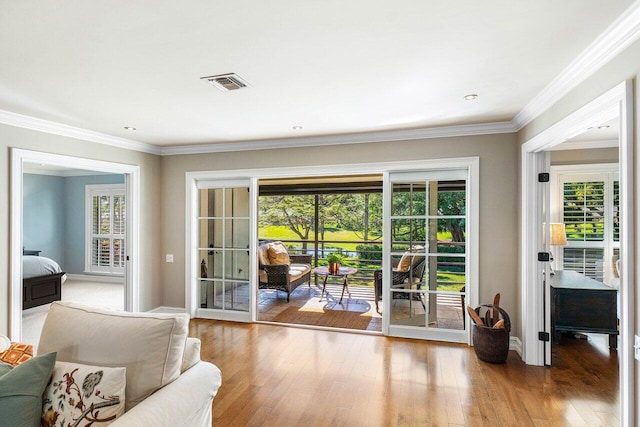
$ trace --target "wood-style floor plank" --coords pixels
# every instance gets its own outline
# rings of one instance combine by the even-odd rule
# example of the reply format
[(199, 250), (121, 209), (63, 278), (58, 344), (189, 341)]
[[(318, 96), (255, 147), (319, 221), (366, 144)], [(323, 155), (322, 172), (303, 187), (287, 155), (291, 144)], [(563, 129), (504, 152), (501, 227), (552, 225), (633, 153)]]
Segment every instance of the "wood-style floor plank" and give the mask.
[(213, 403), (213, 426), (545, 426), (619, 426), (618, 367), (617, 353), (587, 341), (568, 339), (554, 349), (553, 367), (527, 367), (513, 351), (505, 365), (493, 365), (478, 360), (472, 348), (465, 345), (392, 338), (372, 335), (293, 328), (261, 324), (247, 324), (195, 319), (190, 324), (190, 335), (202, 339), (202, 359), (215, 363), (222, 371), (223, 383)]

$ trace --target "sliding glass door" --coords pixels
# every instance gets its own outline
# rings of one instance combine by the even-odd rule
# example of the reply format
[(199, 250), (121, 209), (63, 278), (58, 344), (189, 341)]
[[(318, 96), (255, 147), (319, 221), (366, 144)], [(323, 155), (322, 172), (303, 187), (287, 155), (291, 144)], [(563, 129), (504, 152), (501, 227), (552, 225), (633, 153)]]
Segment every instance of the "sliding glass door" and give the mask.
[(468, 300), (469, 286), (468, 275), (469, 255), (467, 245), (468, 237), (468, 211), (467, 170), (451, 170), (447, 171), (390, 173), (385, 198), (388, 212), (386, 240), (387, 268), (383, 275), (383, 308), (389, 335), (462, 342), (468, 341), (465, 307)]
[(251, 265), (250, 258), (251, 224), (250, 220), (251, 204), (250, 181), (237, 181), (199, 182), (197, 194), (197, 255), (198, 269), (197, 315), (204, 317), (249, 321), (251, 308)]

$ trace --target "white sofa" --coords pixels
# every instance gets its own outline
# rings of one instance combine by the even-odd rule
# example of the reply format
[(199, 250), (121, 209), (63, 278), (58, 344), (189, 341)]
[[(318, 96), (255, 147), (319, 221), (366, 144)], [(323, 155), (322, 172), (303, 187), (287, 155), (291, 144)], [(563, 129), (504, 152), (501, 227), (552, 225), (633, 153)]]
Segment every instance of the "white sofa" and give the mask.
[(189, 316), (184, 314), (132, 313), (104, 310), (72, 303), (54, 302), (51, 307), (43, 328), (38, 348), (39, 354), (55, 351), (59, 361), (110, 367), (126, 367), (125, 413), (110, 425), (114, 427), (131, 426), (141, 427), (212, 426), (212, 402), (221, 384), (221, 372), (215, 365), (200, 360), (200, 341), (194, 338), (187, 338)]

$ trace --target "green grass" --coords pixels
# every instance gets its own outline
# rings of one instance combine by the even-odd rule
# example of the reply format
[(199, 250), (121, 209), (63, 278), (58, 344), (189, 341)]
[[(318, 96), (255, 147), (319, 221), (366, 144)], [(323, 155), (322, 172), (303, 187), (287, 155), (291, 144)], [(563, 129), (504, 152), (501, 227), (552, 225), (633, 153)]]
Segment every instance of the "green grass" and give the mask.
[[(299, 239), (300, 237), (287, 227), (285, 226), (264, 226), (259, 228), (258, 234), (260, 239), (289, 240)], [(331, 228), (325, 229), (324, 240), (337, 240), (356, 241), (362, 239), (354, 231)], [(324, 245), (327, 247), (332, 247), (341, 248), (347, 251), (356, 251), (357, 243), (329, 243)], [(311, 232), (308, 239), (313, 240), (314, 236)]]

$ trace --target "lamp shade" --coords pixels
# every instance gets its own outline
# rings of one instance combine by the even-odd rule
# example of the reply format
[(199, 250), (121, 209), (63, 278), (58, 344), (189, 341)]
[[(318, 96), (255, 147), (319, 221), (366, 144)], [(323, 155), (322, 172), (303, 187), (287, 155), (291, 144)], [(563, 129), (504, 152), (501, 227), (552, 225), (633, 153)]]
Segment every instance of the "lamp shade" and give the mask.
[(567, 240), (565, 228), (565, 224), (561, 223), (551, 223), (550, 236), (550, 245), (567, 245)]

